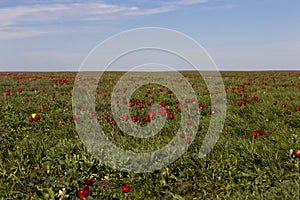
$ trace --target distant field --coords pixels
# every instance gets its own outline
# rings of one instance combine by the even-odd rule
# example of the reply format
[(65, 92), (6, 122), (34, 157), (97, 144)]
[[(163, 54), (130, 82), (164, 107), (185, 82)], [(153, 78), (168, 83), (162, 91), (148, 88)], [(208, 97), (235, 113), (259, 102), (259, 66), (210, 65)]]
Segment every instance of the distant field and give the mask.
[[(0, 199), (79, 199), (83, 185), (89, 185), (84, 190), (86, 199), (281, 199), (300, 199), (300, 184), (299, 159), (294, 155), (295, 150), (300, 149), (300, 72), (222, 72), (226, 95), (227, 114), (222, 134), (211, 152), (205, 158), (199, 159), (198, 152), (209, 126), (210, 117), (217, 108), (212, 108), (210, 96), (205, 83), (197, 72), (182, 72), (194, 90), (199, 103), (200, 121), (196, 138), (185, 154), (169, 166), (151, 173), (135, 173), (121, 172), (106, 166), (87, 152), (75, 129), (76, 116), (72, 114), (72, 95), (76, 73), (68, 72), (52, 73), (23, 73), (0, 73), (0, 110)], [(114, 87), (124, 72), (106, 72), (101, 78), (96, 91), (96, 115), (88, 115), (92, 119), (96, 118), (108, 138), (118, 147), (136, 152), (154, 151), (161, 148), (171, 141), (180, 126), (181, 110), (189, 107), (180, 102), (176, 102), (177, 97), (166, 87), (156, 84), (146, 85), (136, 90), (131, 97), (130, 117), (123, 120), (133, 120), (133, 115), (137, 125), (146, 126), (155, 116), (149, 116), (149, 104), (164, 103), (163, 107), (164, 111), (155, 113), (156, 116), (166, 112), (166, 123), (162, 130), (154, 136), (146, 139), (133, 137), (120, 130), (111, 112), (111, 98)], [(130, 191), (126, 193), (122, 192), (121, 185), (130, 185)], [(89, 110), (89, 106), (78, 109)]]

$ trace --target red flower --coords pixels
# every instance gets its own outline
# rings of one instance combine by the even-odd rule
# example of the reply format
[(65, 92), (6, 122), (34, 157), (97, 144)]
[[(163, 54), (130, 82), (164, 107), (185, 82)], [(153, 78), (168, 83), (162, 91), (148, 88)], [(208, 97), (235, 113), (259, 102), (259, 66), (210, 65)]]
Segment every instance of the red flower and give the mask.
[(116, 120), (113, 120), (112, 123), (114, 125), (118, 124), (117, 123)]
[(169, 113), (169, 117), (170, 119), (174, 119), (174, 114), (173, 113)]
[(40, 116), (39, 115), (35, 115), (35, 117), (33, 119), (35, 122), (39, 120), (40, 120)]
[(84, 199), (85, 198), (83, 190), (79, 190), (77, 193), (77, 195), (80, 199)]
[(104, 114), (104, 118), (107, 119), (108, 119), (109, 115), (108, 114)]
[(83, 192), (83, 195), (86, 197), (89, 193), (89, 189), (87, 185), (83, 186), (83, 190), (82, 188)]
[(20, 93), (22, 93), (22, 88), (19, 88), (18, 91)]
[(134, 115), (134, 116), (131, 117), (131, 118), (133, 122), (137, 122), (138, 121), (138, 117)]
[(130, 102), (130, 107), (133, 107), (135, 104), (135, 102)]
[(288, 124), (288, 120), (284, 120), (284, 123), (287, 124)]
[(71, 116), (72, 120), (76, 120), (76, 115), (73, 115)]
[(291, 112), (288, 110), (287, 109), (285, 113), (288, 115), (291, 115)]
[(33, 122), (33, 118), (29, 118), (29, 122)]
[(41, 112), (41, 108), (39, 108), (38, 107), (37, 112)]
[(203, 104), (199, 104), (199, 108), (202, 109), (204, 108), (204, 105)]
[(129, 117), (127, 116), (129, 115), (125, 114), (122, 116), (123, 121), (127, 121)]
[(293, 153), (296, 158), (300, 158), (300, 149), (298, 149), (293, 152)]
[(89, 116), (90, 119), (93, 119), (96, 115), (95, 111), (94, 113), (93, 111)]
[(265, 132), (261, 129), (257, 131), (259, 133), (257, 134), (263, 135), (264, 133)]
[(150, 116), (148, 115), (147, 114), (144, 118), (146, 122), (150, 122)]
[(275, 100), (273, 104), (276, 105), (279, 103), (276, 101)]
[(184, 133), (180, 133), (179, 136), (181, 138), (185, 138), (185, 134)]
[(87, 186), (92, 185), (93, 185), (94, 182), (91, 178), (88, 178), (84, 179), (84, 181), (85, 185), (89, 185)]
[(165, 110), (167, 109), (163, 109), (160, 114), (162, 115), (160, 116), (165, 116), (167, 111)]
[(237, 104), (240, 108), (243, 104), (243, 103), (239, 101), (238, 103), (237, 101)]
[(11, 93), (9, 89), (7, 92), (6, 90), (6, 95), (10, 95)]
[(147, 101), (147, 105), (150, 106), (151, 104), (151, 102), (149, 101)]
[(188, 120), (186, 121), (187, 125), (191, 125), (192, 124), (192, 120)]
[(149, 115), (152, 119), (155, 115), (155, 112), (151, 110), (150, 109)]
[(86, 185), (82, 187), (84, 188), (83, 189), (78, 191), (77, 194), (77, 196), (81, 199), (85, 199), (85, 196), (86, 198), (89, 193), (89, 190), (87, 185)]
[(130, 190), (130, 185), (123, 185), (121, 188), (123, 193), (128, 193)]
[(257, 136), (257, 132), (255, 131), (254, 131), (250, 134), (252, 134), (252, 137), (256, 137)]
[(282, 107), (286, 107), (287, 105), (287, 103), (285, 101), (282, 105)]
[(298, 106), (295, 107), (296, 111), (300, 111), (300, 106), (296, 105)]
[(186, 138), (184, 138), (184, 142), (187, 144), (190, 144), (191, 139), (188, 137)]
[(176, 101), (175, 101), (177, 105), (179, 102), (179, 100), (177, 98)]

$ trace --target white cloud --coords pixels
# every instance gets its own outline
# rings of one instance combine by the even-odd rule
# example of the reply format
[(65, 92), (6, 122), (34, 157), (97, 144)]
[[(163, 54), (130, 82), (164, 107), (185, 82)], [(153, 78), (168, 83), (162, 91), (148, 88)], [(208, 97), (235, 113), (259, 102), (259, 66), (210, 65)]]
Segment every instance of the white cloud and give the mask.
[(174, 4), (179, 5), (194, 5), (208, 2), (208, 0), (177, 0), (179, 1), (175, 1)]
[(175, 10), (175, 8), (167, 6), (163, 7), (160, 7), (148, 9), (139, 9), (131, 11), (125, 13), (125, 15), (132, 16), (146, 15), (150, 15), (162, 13), (169, 12)]
[[(165, 2), (160, 1), (156, 2), (151, 2), (152, 7), (145, 7), (141, 2), (136, 6), (120, 5), (109, 3), (101, 2), (93, 0), (89, 0), (84, 3), (69, 0), (59, 1), (52, 1), (26, 0), (22, 0), (23, 4), (13, 7), (0, 7), (0, 39), (16, 38), (33, 36), (46, 33), (40, 28), (48, 23), (56, 24), (57, 22), (62, 23), (72, 22), (95, 21), (122, 19), (125, 17), (130, 17), (147, 15), (151, 15), (173, 11), (184, 5), (193, 5), (207, 2), (209, 0), (181, 0)], [(27, 30), (26, 26), (29, 24), (34, 24), (34, 28), (40, 30)], [(19, 32), (12, 32), (18, 28)], [(149, 4), (149, 1), (145, 2)]]

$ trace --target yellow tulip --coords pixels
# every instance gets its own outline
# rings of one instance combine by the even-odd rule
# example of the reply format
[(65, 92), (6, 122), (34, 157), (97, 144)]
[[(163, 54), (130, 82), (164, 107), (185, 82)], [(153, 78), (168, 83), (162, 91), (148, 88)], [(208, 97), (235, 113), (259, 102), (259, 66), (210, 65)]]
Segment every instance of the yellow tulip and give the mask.
[(32, 113), (32, 118), (36, 118), (35, 117), (37, 114), (35, 112), (33, 115)]

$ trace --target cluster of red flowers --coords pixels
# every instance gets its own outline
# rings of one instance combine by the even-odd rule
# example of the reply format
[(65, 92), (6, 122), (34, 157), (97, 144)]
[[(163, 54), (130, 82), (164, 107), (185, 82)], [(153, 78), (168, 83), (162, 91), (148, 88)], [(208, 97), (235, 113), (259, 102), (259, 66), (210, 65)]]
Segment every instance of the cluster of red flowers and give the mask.
[(81, 188), (83, 189), (77, 191), (77, 196), (81, 199), (85, 199), (89, 194), (89, 186), (93, 185), (94, 181), (91, 179), (85, 179), (84, 181), (85, 185)]
[(265, 132), (261, 129), (257, 130), (259, 131), (253, 131), (251, 134), (253, 138), (257, 137), (258, 134), (261, 135), (265, 134), (263, 133)]

